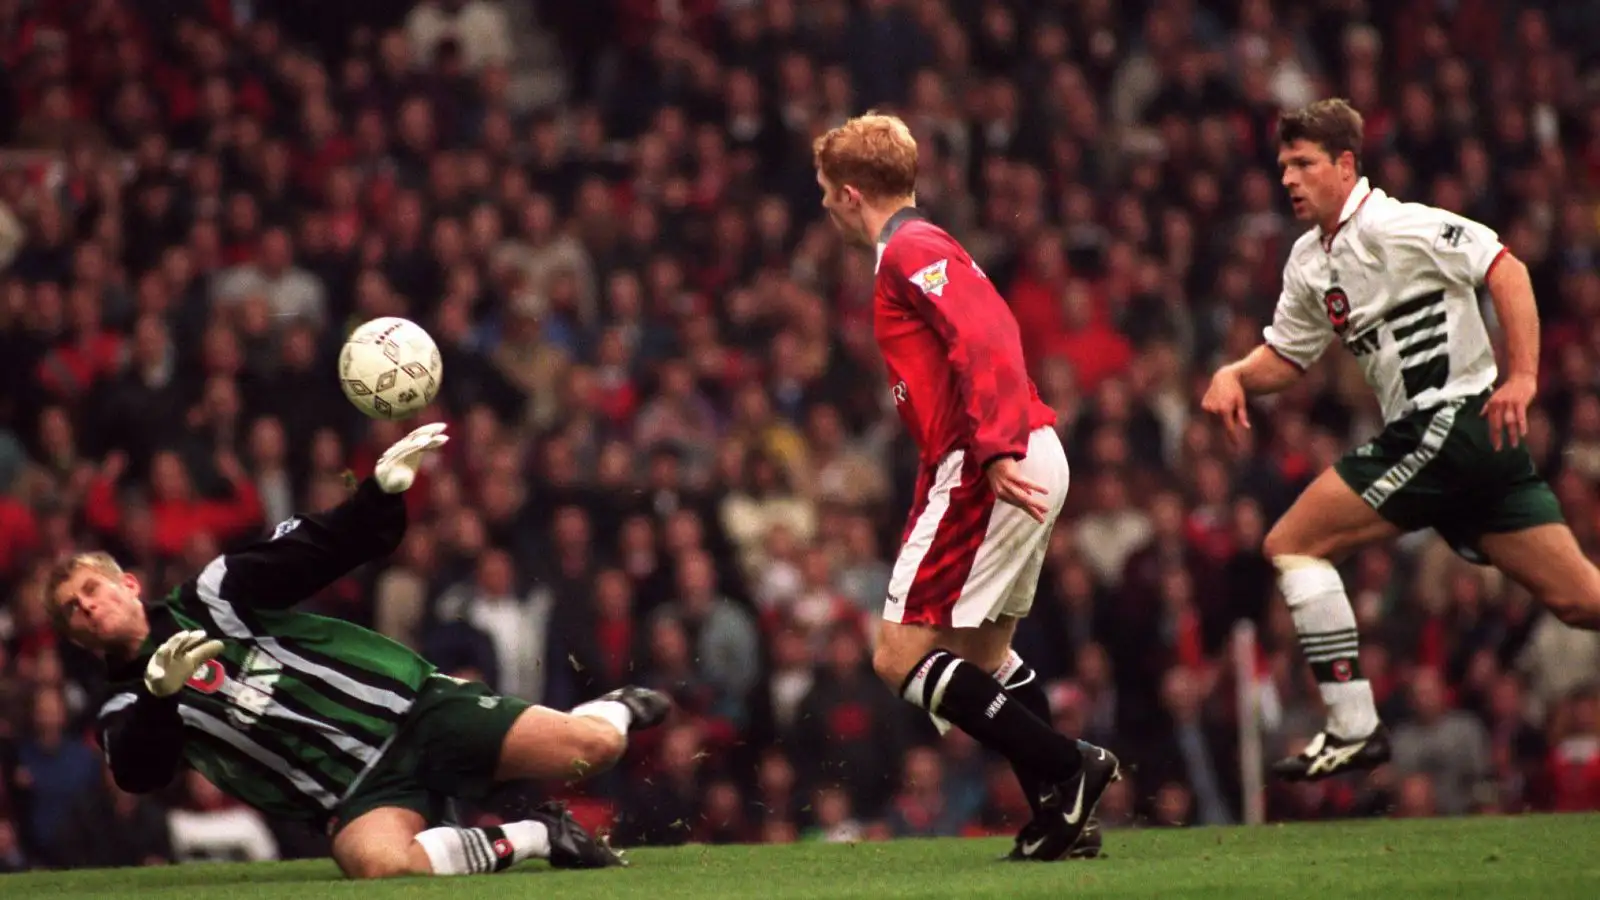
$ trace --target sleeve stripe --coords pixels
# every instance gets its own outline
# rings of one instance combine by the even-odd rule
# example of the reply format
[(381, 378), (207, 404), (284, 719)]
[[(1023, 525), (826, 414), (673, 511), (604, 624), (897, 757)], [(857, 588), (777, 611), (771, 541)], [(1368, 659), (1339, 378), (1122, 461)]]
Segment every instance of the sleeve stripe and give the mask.
[(1288, 363), (1302, 373), (1307, 372), (1307, 367), (1298, 362), (1290, 357), (1286, 353), (1269, 342), (1264, 345), (1277, 356), (1284, 361)]
[(1483, 280), (1486, 284), (1498, 264), (1509, 255), (1510, 251), (1508, 247), (1502, 247), (1492, 260), (1484, 273)]
[(363, 682), (346, 672), (318, 664), (282, 645), (277, 638), (265, 635), (257, 636), (222, 592), (228, 573), (226, 557), (217, 557), (202, 572), (196, 582), (196, 592), (224, 636), (236, 640), (254, 640), (260, 648), (303, 677), (309, 677), (363, 703), (403, 715), (411, 708), (411, 700), (392, 691)]
[(138, 698), (133, 691), (124, 691), (110, 697), (102, 706), (97, 714), (97, 718), (103, 718), (133, 705)]

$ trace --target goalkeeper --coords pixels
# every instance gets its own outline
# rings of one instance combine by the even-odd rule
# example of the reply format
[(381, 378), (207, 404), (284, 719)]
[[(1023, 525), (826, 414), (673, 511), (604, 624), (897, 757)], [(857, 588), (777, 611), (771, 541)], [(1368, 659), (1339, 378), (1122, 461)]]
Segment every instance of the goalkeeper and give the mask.
[(272, 538), (217, 558), (161, 601), (143, 602), (140, 582), (104, 553), (82, 553), (60, 563), (49, 581), (49, 608), (57, 626), (70, 640), (104, 656), (113, 690), (99, 711), (97, 732), (118, 786), (136, 794), (160, 789), (187, 763), (229, 794), (268, 814), (313, 822), (332, 834), (332, 857), (348, 877), (496, 872), (533, 857), (559, 867), (588, 868), (622, 864), (620, 854), (590, 836), (558, 805), (543, 805), (529, 819), (496, 827), (465, 829), (444, 824), (450, 799), (480, 800), (500, 781), (590, 776), (611, 766), (625, 750), (629, 731), (658, 724), (671, 708), (665, 695), (628, 687), (564, 713), (493, 694), (484, 686), (447, 677), (411, 651), (367, 628), (288, 609), (355, 568), (394, 551), (407, 525), (401, 493), (411, 486), (420, 460), (446, 442), (443, 424), (416, 430), (389, 449), (350, 499), (327, 513), (293, 518), (278, 526)]

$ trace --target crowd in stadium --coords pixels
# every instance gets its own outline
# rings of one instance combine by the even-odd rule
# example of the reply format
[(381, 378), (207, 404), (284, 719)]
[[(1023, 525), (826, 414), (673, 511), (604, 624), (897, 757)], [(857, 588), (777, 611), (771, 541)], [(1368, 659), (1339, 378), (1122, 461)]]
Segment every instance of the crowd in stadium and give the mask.
[[(1586, 550), (1600, 546), (1600, 6), (1548, 2), (1088, 0), (621, 0), (533, 4), (565, 55), (563, 103), (530, 111), (515, 101), (510, 0), (326, 3), (323, 23), (291, 3), (118, 0), (0, 0), (0, 752), (0, 869), (322, 854), (325, 837), (242, 810), (192, 773), (160, 795), (133, 797), (110, 785), (91, 735), (100, 668), (51, 632), (41, 598), (48, 563), (78, 549), (112, 549), (156, 595), (298, 509), (331, 507), (409, 425), (365, 420), (340, 395), (332, 358), (353, 324), (380, 315), (410, 316), (432, 331), (444, 354), (440, 416), (457, 437), (409, 495), (413, 525), (394, 559), (335, 584), (310, 604), (414, 646), (444, 670), (562, 709), (627, 682), (670, 690), (681, 710), (586, 793), (535, 784), (503, 805), (554, 792), (615, 827), (618, 843), (730, 842), (1010, 833), (1029, 810), (1008, 768), (957, 731), (945, 739), (871, 675), (870, 644), (916, 468), (877, 362), (870, 315), (872, 256), (844, 247), (822, 218), (809, 147), (814, 134), (870, 107), (902, 113), (921, 143), (919, 204), (970, 248), (1015, 309), (1039, 392), (1058, 412), (1075, 480), (1019, 650), (1048, 681), (1058, 727), (1114, 749), (1132, 770), (1099, 809), (1108, 827), (1214, 824), (1241, 820), (1236, 681), (1260, 684), (1269, 759), (1317, 730), (1322, 712), (1260, 546), (1264, 531), (1312, 476), (1381, 423), (1352, 359), (1334, 350), (1299, 387), (1257, 409), (1252, 444), (1233, 447), (1196, 407), (1210, 371), (1258, 343), (1296, 227), (1281, 202), (1272, 130), (1277, 110), (1346, 95), (1367, 117), (1366, 171), (1381, 188), (1485, 221), (1532, 270), (1545, 332), (1541, 393), (1529, 441)], [(1396, 760), (1372, 777), (1268, 789), (1269, 819), (1600, 809), (1600, 637), (1567, 629), (1498, 577), (1423, 535), (1361, 553), (1343, 569)], [(1236, 621), (1255, 623), (1260, 651), (1241, 671), (1229, 644)]]

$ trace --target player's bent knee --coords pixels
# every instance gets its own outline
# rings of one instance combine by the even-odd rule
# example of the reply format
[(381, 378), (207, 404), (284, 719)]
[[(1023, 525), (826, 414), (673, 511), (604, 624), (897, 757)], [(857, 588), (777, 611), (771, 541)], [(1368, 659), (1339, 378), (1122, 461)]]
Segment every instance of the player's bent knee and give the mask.
[(1547, 609), (1560, 621), (1570, 627), (1589, 630), (1600, 630), (1600, 593), (1564, 590), (1550, 593), (1540, 598)]
[(1280, 558), (1302, 558), (1314, 556), (1292, 530), (1282, 527), (1282, 522), (1271, 529), (1263, 541), (1262, 552), (1266, 558), (1275, 562)]
[(618, 761), (626, 750), (626, 737), (608, 723), (592, 719), (581, 719), (587, 727), (578, 729), (574, 739), (573, 756), (578, 775), (593, 774), (608, 769)]

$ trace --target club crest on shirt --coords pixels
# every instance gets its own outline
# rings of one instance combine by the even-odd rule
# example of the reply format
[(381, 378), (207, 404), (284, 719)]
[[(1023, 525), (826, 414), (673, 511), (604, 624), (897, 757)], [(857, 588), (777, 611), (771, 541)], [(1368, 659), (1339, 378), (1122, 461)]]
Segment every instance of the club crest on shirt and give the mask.
[(1339, 286), (1334, 286), (1327, 289), (1324, 295), (1324, 299), (1328, 318), (1336, 333), (1341, 334), (1348, 328), (1350, 312), (1350, 302), (1347, 294)]
[(933, 296), (941, 296), (944, 288), (949, 282), (947, 271), (948, 259), (941, 259), (936, 262), (922, 268), (912, 273), (909, 277), (910, 281), (927, 294)]
[(187, 686), (206, 694), (215, 693), (221, 686), (225, 678), (225, 671), (220, 663), (215, 660), (209, 660), (198, 669), (186, 682)]

